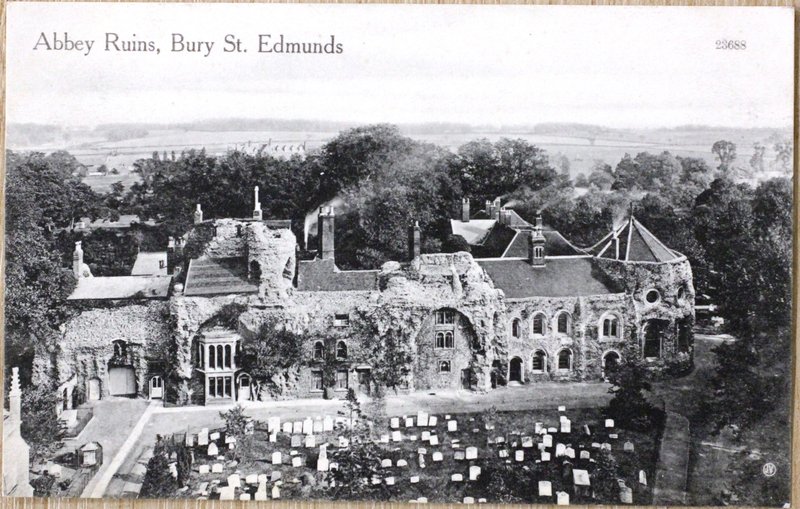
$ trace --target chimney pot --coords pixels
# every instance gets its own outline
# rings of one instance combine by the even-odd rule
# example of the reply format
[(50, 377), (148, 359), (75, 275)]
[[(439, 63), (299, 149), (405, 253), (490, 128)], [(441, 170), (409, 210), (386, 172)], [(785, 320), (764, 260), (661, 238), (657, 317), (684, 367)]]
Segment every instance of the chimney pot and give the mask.
[(21, 392), (18, 367), (12, 367), (12, 374), (9, 395), (9, 412), (16, 423), (21, 423)]
[(201, 208), (201, 204), (197, 204), (196, 209), (194, 213), (194, 224), (198, 224), (203, 222), (203, 212)]
[(463, 198), (462, 201), (462, 213), (461, 218), (462, 222), (469, 222), (470, 218), (470, 202), (469, 198)]
[(255, 185), (254, 190), (254, 204), (253, 219), (257, 220), (261, 220), (263, 218), (263, 214), (261, 209), (261, 205), (259, 199), (259, 187)]
[(409, 227), (409, 235), (408, 239), (409, 251), (409, 257), (412, 261), (420, 256), (421, 252), (421, 229), (417, 220), (414, 225)]

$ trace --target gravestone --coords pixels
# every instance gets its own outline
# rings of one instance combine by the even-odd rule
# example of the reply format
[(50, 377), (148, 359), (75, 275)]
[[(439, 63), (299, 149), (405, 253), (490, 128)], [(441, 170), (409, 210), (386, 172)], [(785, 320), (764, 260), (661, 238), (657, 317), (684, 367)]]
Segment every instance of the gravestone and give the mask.
[(392, 460), (388, 458), (381, 460), (381, 467), (384, 468), (388, 468), (392, 467)]
[(323, 424), (322, 420), (318, 417), (314, 420), (313, 427), (313, 433), (318, 434), (323, 432)]
[(532, 448), (533, 446), (533, 438), (529, 436), (524, 436), (526, 437), (522, 437), (522, 447), (525, 448)]
[(441, 452), (437, 451), (432, 454), (432, 460), (435, 462), (441, 462), (443, 459), (443, 455)]
[(447, 422), (448, 430), (450, 432), (456, 432), (458, 423), (454, 420), (451, 420)]
[(267, 431), (270, 433), (277, 431), (280, 429), (280, 417), (276, 416), (272, 416), (268, 418), (267, 425)]
[(626, 442), (625, 442), (623, 447), (624, 449), (624, 451), (630, 452), (634, 452), (634, 445), (632, 442), (628, 441)]
[(330, 432), (334, 430), (334, 422), (332, 418), (330, 416), (326, 415), (323, 420), (323, 431), (326, 432)]
[(552, 485), (551, 481), (538, 481), (538, 496), (552, 496)]
[(428, 414), (425, 412), (421, 410), (417, 412), (417, 424), (418, 426), (427, 427), (428, 425)]
[(611, 444), (607, 442), (601, 445), (601, 449), (603, 450), (610, 451), (612, 450)]
[(411, 476), (410, 479), (410, 483), (415, 484), (419, 482), (419, 476)]
[(406, 460), (404, 459), (399, 459), (398, 461), (397, 459), (396, 466), (399, 467), (407, 467), (408, 464)]
[(276, 443), (277, 441), (277, 432), (273, 432), (269, 434), (269, 442), (272, 443)]
[(535, 424), (535, 428), (534, 430), (535, 434), (540, 434), (544, 428), (543, 427), (543, 423), (541, 422), (536, 422)]
[(462, 482), (463, 480), (463, 475), (459, 473), (456, 473), (451, 475), (451, 481), (454, 482)]
[(605, 428), (614, 428), (614, 420), (612, 419), (606, 419), (605, 422)]
[(219, 440), (221, 435), (220, 432), (214, 432), (209, 435), (209, 439), (210, 441), (214, 441)]
[(386, 485), (391, 486), (395, 484), (395, 478), (392, 476), (390, 476), (385, 479), (385, 481)]
[(464, 451), (462, 451), (458, 450), (460, 451), (455, 451), (454, 455), (454, 459), (457, 461), (462, 461), (464, 460), (466, 456)]
[(547, 435), (543, 435), (542, 440), (542, 442), (546, 448), (547, 446), (548, 448), (553, 446), (553, 436), (548, 434)]
[(187, 433), (185, 437), (185, 446), (188, 447), (193, 447), (194, 443), (194, 436), (191, 434)]
[(412, 417), (408, 417), (406, 418), (405, 419), (405, 427), (408, 428), (414, 427), (414, 420)]
[(276, 485), (277, 486), (273, 486), (271, 492), (271, 498), (274, 499), (280, 499), (280, 488)]
[(300, 447), (302, 443), (302, 436), (300, 435), (292, 435), (291, 438), (291, 447), (294, 448)]
[(524, 461), (524, 451), (522, 450), (516, 450), (515, 453), (515, 459), (517, 462), (521, 462)]
[(569, 494), (566, 492), (558, 492), (556, 493), (557, 499), (557, 505), (569, 505)]
[(227, 478), (228, 486), (231, 486), (237, 488), (241, 488), (241, 480), (239, 474), (234, 473), (234, 474), (229, 475)]
[(273, 471), (271, 474), (270, 478), (271, 482), (276, 482), (282, 479), (282, 472), (280, 471)]
[(640, 470), (639, 473), (639, 483), (645, 486), (647, 486), (647, 480), (646, 473), (644, 470)]
[(469, 471), (469, 481), (473, 481), (477, 480), (481, 473), (481, 468), (482, 467), (473, 465), (474, 466), (470, 466)]
[(227, 500), (235, 500), (235, 488), (230, 486), (225, 486), (227, 487), (222, 487), (218, 489), (219, 495), (221, 501)]
[(198, 446), (207, 446), (209, 442), (209, 437), (208, 428), (203, 428), (198, 435)]
[(633, 502), (632, 489), (628, 487), (620, 487), (620, 499), (621, 503), (626, 504), (632, 504)]
[(271, 463), (274, 465), (280, 465), (282, 462), (282, 455), (280, 451), (276, 451), (272, 453), (271, 459)]
[(244, 493), (240, 495), (239, 500), (244, 501), (250, 501), (251, 499), (251, 497), (249, 493)]
[(282, 426), (282, 430), (283, 432), (288, 434), (292, 433), (293, 429), (293, 424), (290, 422), (284, 422)]
[(428, 425), (432, 427), (433, 427), (437, 426), (438, 422), (438, 418), (435, 416), (430, 416), (428, 421)]
[(268, 499), (267, 491), (266, 490), (266, 486), (263, 486), (263, 490), (261, 486), (256, 492), (254, 498), (255, 501), (267, 501)]
[(306, 435), (309, 435), (313, 433), (313, 426), (314, 424), (312, 419), (308, 417), (302, 421), (302, 433)]
[(505, 443), (505, 438), (501, 436), (500, 437), (496, 437), (495, 442), (496, 444), (500, 444)]
[(265, 484), (269, 481), (269, 476), (266, 474), (258, 474), (257, 479), (258, 477), (258, 485)]
[(592, 435), (591, 434), (591, 431), (588, 425), (584, 424), (583, 427), (584, 433), (588, 436)]
[(341, 436), (339, 437), (338, 438), (338, 447), (341, 448), (347, 448), (349, 445), (349, 440), (347, 437)]
[(475, 502), (474, 498), (472, 497), (466, 496), (468, 497), (464, 497), (463, 502), (464, 505), (474, 504)]
[(421, 439), (422, 441), (426, 441), (430, 440), (431, 433), (429, 432), (431, 431), (423, 431), (421, 434)]
[(325, 458), (319, 457), (317, 463), (317, 471), (320, 472), (327, 472), (329, 469), (329, 460)]
[(390, 420), (390, 427), (393, 429), (398, 429), (400, 426), (400, 419), (397, 417), (392, 417)]
[(302, 466), (303, 462), (303, 460), (301, 456), (294, 456), (292, 459), (292, 466), (296, 468)]
[(590, 455), (589, 451), (584, 450), (580, 452), (580, 459), (590, 459)]
[(478, 455), (478, 451), (477, 447), (472, 446), (466, 448), (466, 459), (468, 460), (477, 459)]
[(428, 501), (427, 497), (419, 497), (416, 499), (416, 503), (421, 504), (427, 504), (428, 502)]
[(434, 446), (439, 444), (439, 440), (437, 435), (431, 435), (429, 442), (431, 446)]
[(202, 465), (199, 465), (198, 470), (200, 474), (208, 474), (210, 471), (210, 466), (206, 464)]
[(551, 453), (549, 452), (542, 452), (541, 455), (541, 461), (543, 462), (550, 461), (551, 457)]
[(590, 479), (588, 471), (583, 469), (572, 469), (573, 478), (573, 482), (575, 486), (584, 487), (590, 487)]
[(609, 434), (609, 439), (614, 439), (614, 440), (618, 439), (619, 435), (616, 433), (613, 433)]
[(245, 478), (245, 483), (249, 485), (253, 485), (258, 484), (258, 475), (256, 474), (247, 474)]
[(506, 449), (501, 449), (499, 452), (499, 457), (502, 458), (507, 458), (509, 454), (509, 451)]
[(402, 435), (400, 431), (394, 430), (396, 431), (392, 431), (391, 438), (393, 442), (398, 442), (402, 441)]
[(303, 422), (301, 421), (294, 421), (292, 425), (292, 433), (299, 434), (303, 433)]
[(560, 423), (561, 433), (571, 433), (571, 421), (567, 419)]
[(566, 457), (574, 459), (575, 457), (575, 450), (571, 447), (566, 447), (564, 454)]
[(566, 406), (559, 406), (558, 409), (559, 412), (565, 412), (566, 410)]
[(211, 472), (214, 473), (222, 473), (223, 471), (223, 465), (220, 463), (216, 463), (212, 465)]
[(312, 448), (316, 447), (316, 438), (313, 434), (311, 435), (307, 435), (305, 439), (305, 444), (304, 444), (306, 448)]

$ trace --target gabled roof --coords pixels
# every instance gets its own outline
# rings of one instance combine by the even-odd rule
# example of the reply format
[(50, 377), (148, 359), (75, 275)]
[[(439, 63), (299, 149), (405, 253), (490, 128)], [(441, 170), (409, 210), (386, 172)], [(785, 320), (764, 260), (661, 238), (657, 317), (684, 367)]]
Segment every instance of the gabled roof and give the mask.
[(298, 265), (297, 291), (373, 291), (377, 290), (378, 275), (380, 271), (376, 270), (363, 270), (343, 271), (338, 269), (333, 259), (300, 261)]
[(114, 276), (112, 277), (82, 277), (78, 279), (77, 286), (67, 300), (103, 300), (126, 299), (150, 299), (167, 298), (172, 276)]
[(619, 259), (624, 261), (645, 262), (665, 262), (677, 259), (681, 255), (673, 251), (666, 246), (637, 220), (632, 215), (627, 222), (613, 230), (587, 251), (601, 258), (617, 259), (617, 251), (614, 239), (614, 233), (619, 241)]
[(167, 255), (166, 251), (154, 252), (146, 252), (140, 251), (137, 255), (131, 272), (131, 276), (157, 275), (167, 275)]
[(604, 275), (602, 271), (596, 267), (589, 256), (579, 258), (547, 258), (544, 267), (534, 267), (527, 260), (506, 258), (487, 260), (476, 260), (491, 278), (495, 286), (503, 291), (507, 299), (520, 299), (534, 297), (558, 297), (603, 295), (621, 292)]
[(453, 235), (460, 235), (471, 245), (480, 244), (485, 238), (494, 225), (496, 221), (492, 219), (472, 219), (468, 222), (463, 222), (460, 220), (451, 219), (451, 230)]
[[(541, 230), (546, 241), (545, 246), (545, 252), (547, 257), (558, 256), (577, 256), (584, 255), (587, 253), (573, 245), (561, 235), (558, 231), (552, 230)], [(530, 229), (518, 231), (516, 235), (501, 256), (505, 258), (519, 258), (528, 256), (528, 239)]]
[(202, 256), (189, 262), (184, 292), (184, 296), (254, 293), (258, 293), (258, 286), (247, 279), (247, 259), (243, 257), (223, 258), (213, 258)]

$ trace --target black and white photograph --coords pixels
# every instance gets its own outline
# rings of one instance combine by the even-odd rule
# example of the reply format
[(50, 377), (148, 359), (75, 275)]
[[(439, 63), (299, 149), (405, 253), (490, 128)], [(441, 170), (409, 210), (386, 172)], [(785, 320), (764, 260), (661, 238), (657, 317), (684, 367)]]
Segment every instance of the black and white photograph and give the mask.
[(401, 503), (686, 506), (750, 506), (788, 508), (792, 499), (793, 353), (792, 344), (795, 43), (795, 11), (780, 7), (652, 7), (492, 5), (9, 2), (6, 7), (4, 213), (4, 392), (1, 493), (6, 497), (252, 501), (352, 501)]

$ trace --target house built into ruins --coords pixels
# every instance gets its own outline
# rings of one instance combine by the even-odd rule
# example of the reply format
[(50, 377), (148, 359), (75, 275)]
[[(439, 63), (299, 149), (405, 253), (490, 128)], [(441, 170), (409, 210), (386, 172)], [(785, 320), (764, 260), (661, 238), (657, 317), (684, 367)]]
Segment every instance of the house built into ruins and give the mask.
[[(452, 231), (470, 243), (471, 252), (421, 254), (420, 226), (410, 226), (408, 260), (387, 262), (378, 270), (340, 270), (335, 263), (335, 212), (328, 206), (318, 212), (318, 249), (314, 260), (298, 260), (296, 239), (288, 221), (263, 219), (256, 187), (253, 217), (205, 219), (198, 204), (193, 226), (184, 236), (169, 242), (165, 263), (138, 262), (136, 275), (121, 277), (92, 277), (84, 263), (80, 243), (76, 247), (73, 267), (78, 284), (69, 301), (76, 306), (55, 351), (38, 352), (37, 373), (57, 377), (65, 411), (83, 401), (116, 396), (167, 398), (182, 403), (210, 404), (245, 400), (257, 397), (292, 398), (344, 395), (349, 388), (368, 393), (383, 384), (400, 391), (454, 389), (489, 390), (501, 385), (523, 385), (545, 380), (601, 381), (607, 368), (636, 354), (655, 367), (691, 363), (694, 296), (691, 269), (686, 257), (668, 248), (632, 216), (589, 249), (579, 248), (538, 220), (532, 225), (498, 202), (487, 202), (486, 209), (470, 215), (469, 200), (463, 200), (461, 217), (451, 221)], [(268, 381), (269, 390), (256, 390), (257, 382), (242, 361), (242, 349), (269, 322), (303, 337), (301, 361)]]

